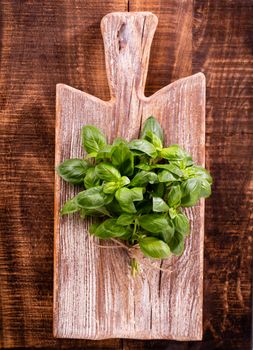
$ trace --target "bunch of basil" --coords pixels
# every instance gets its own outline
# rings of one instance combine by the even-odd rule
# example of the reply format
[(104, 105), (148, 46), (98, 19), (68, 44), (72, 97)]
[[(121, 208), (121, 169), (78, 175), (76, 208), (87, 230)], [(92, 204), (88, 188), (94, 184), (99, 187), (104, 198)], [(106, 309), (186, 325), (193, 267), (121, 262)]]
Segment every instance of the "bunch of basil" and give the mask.
[(58, 174), (66, 181), (76, 185), (81, 185), (83, 190), (73, 198), (67, 201), (61, 210), (62, 215), (78, 212), (83, 219), (88, 216), (101, 217), (101, 221), (90, 226), (90, 233), (101, 239), (109, 239), (113, 238), (124, 240), (128, 246), (138, 244), (144, 255), (152, 258), (165, 259), (172, 253), (176, 255), (181, 255), (184, 249), (184, 240), (190, 229), (189, 220), (181, 208), (194, 206), (198, 201), (200, 197), (208, 197), (211, 193), (212, 178), (205, 168), (195, 165), (190, 155), (177, 144), (163, 148), (163, 130), (154, 117), (149, 117), (146, 121), (142, 130), (140, 138), (129, 142), (119, 138), (114, 141), (112, 145), (107, 144), (106, 138), (102, 132), (94, 126), (88, 124), (82, 128), (82, 144), (88, 155), (83, 159), (70, 159), (65, 161), (57, 167)]

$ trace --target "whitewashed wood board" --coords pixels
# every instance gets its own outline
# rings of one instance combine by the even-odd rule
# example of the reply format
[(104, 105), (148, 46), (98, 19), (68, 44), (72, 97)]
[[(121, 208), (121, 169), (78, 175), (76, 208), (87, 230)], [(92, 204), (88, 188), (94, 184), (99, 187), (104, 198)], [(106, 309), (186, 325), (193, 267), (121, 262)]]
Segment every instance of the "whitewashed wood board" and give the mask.
[[(191, 223), (191, 235), (187, 238), (185, 253), (180, 257), (174, 257), (155, 265), (171, 269), (170, 274), (142, 265), (142, 273), (134, 279), (131, 277), (127, 252), (122, 249), (103, 249), (96, 246), (90, 238), (88, 232), (89, 220), (84, 221), (76, 215), (60, 217), (59, 211), (64, 202), (75, 194), (77, 190), (72, 186), (63, 182), (56, 174), (55, 183), (55, 258), (54, 281), (54, 333), (55, 337), (93, 339), (118, 338), (153, 339), (199, 340), (202, 336), (203, 276), (204, 208), (203, 199), (196, 207), (187, 210)], [(63, 84), (57, 85), (56, 124), (56, 165), (68, 158), (83, 157), (84, 153), (81, 144), (80, 130), (83, 125), (93, 124), (102, 129), (110, 141), (118, 135), (130, 140), (137, 137), (141, 126), (147, 117), (153, 115), (158, 119), (165, 131), (166, 144), (178, 143), (193, 155), (193, 159), (198, 163), (204, 165), (205, 159), (205, 79), (202, 73), (181, 79), (165, 87), (150, 97), (145, 97), (144, 92), (151, 44), (157, 24), (157, 17), (149, 12), (123, 12), (106, 14), (101, 23), (101, 27), (104, 41), (106, 66), (111, 95), (111, 101), (103, 101), (96, 97)]]

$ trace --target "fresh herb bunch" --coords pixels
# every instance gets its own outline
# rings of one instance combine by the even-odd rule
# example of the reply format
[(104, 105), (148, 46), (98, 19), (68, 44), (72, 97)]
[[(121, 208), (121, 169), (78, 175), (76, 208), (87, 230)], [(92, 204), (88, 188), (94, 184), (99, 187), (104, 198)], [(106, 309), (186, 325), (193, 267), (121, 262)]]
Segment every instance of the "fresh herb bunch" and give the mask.
[(207, 198), (211, 193), (212, 178), (207, 170), (201, 166), (195, 165), (190, 155), (177, 144), (163, 148), (163, 130), (155, 118), (151, 116), (146, 121), (142, 130), (140, 138), (129, 142), (120, 138), (115, 139), (112, 145), (107, 144), (105, 135), (93, 125), (87, 125), (82, 128), (82, 144), (88, 155), (83, 159), (72, 159), (66, 160), (56, 168), (59, 174), (65, 181), (75, 185), (80, 185), (85, 188), (73, 198), (67, 201), (61, 210), (62, 215), (79, 212), (81, 217), (100, 217), (101, 221), (90, 226), (90, 234), (102, 239), (117, 239), (125, 241), (127, 246), (138, 245), (145, 256), (160, 259), (167, 258), (170, 254), (181, 255), (184, 249), (184, 240), (190, 229), (190, 223), (182, 208), (194, 206), (201, 197)]

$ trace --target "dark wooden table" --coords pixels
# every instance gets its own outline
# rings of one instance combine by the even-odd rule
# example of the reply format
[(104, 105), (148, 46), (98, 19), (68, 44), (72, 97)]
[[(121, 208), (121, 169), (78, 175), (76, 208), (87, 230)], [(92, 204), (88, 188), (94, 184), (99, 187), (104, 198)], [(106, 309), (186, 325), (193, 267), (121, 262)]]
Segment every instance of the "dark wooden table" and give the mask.
[[(0, 154), (1, 189), (0, 282), (0, 347), (5, 348), (97, 349), (167, 349), (171, 350), (202, 349), (234, 349), (249, 350), (251, 345), (252, 225), (250, 221), (252, 196), (253, 110), (253, 1), (249, 0), (148, 0), (61, 0), (22, 0), (2, 0), (0, 22), (1, 34), (0, 111), (1, 141)], [(206, 163), (214, 178), (213, 195), (206, 203), (205, 265), (204, 276), (204, 338), (202, 342), (191, 342), (112, 340), (101, 341), (61, 340), (52, 338), (53, 246), (53, 220), (55, 84), (61, 82), (86, 91), (104, 99), (110, 98), (105, 72), (102, 40), (99, 25), (102, 16), (111, 11), (135, 11), (152, 10), (159, 18), (159, 25), (154, 40), (146, 90), (147, 96), (178, 78), (200, 71), (204, 72), (207, 78)]]

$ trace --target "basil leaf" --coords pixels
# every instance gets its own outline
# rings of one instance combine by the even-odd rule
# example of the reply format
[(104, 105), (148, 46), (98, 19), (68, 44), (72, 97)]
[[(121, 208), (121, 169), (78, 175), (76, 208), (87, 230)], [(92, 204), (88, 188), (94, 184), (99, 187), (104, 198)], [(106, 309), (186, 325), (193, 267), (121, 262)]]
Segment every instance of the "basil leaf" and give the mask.
[(114, 146), (121, 144), (128, 145), (128, 142), (124, 139), (120, 137), (119, 137), (115, 139), (114, 138), (113, 145)]
[(158, 183), (153, 185), (152, 188), (152, 193), (153, 197), (163, 197), (165, 189), (165, 184), (160, 182)]
[(173, 220), (173, 222), (175, 226), (175, 230), (183, 235), (185, 235), (189, 234), (190, 230), (190, 225), (189, 220), (185, 214), (181, 213), (178, 213)]
[(135, 167), (142, 170), (149, 171), (152, 169), (152, 166), (145, 163), (141, 163), (135, 166)]
[(183, 172), (182, 171), (177, 165), (171, 163), (169, 164), (156, 164), (152, 166), (152, 168), (156, 168), (163, 169), (168, 171), (174, 175), (175, 175), (179, 177), (183, 176)]
[(202, 179), (201, 182), (201, 187), (200, 196), (206, 198), (210, 196), (211, 194), (211, 186), (210, 182), (204, 179)]
[(121, 142), (114, 146), (113, 146), (111, 155), (111, 159), (112, 163), (120, 172), (123, 175), (131, 176), (133, 174), (134, 168), (134, 156), (132, 152), (131, 152), (126, 144)]
[(112, 216), (118, 216), (122, 214), (122, 210), (118, 202), (114, 197), (113, 200), (109, 203), (106, 205), (107, 210), (109, 211)]
[(149, 232), (155, 233), (159, 233), (169, 231), (173, 231), (170, 225), (169, 224), (168, 219), (162, 214), (146, 214), (148, 215), (143, 215), (139, 217), (139, 223), (141, 227), (145, 230)]
[(166, 226), (166, 229), (165, 229), (160, 233), (159, 238), (163, 239), (164, 242), (169, 243), (173, 236), (175, 231), (175, 228), (173, 222), (168, 218), (167, 217), (168, 226)]
[(152, 172), (148, 172), (143, 170), (135, 175), (135, 177), (131, 180), (130, 185), (131, 186), (143, 186), (149, 183), (153, 184), (157, 182), (158, 182), (158, 178), (156, 173)]
[(87, 162), (85, 160), (79, 159), (69, 159), (67, 160), (66, 160), (57, 167), (56, 169), (58, 173), (64, 180), (73, 184), (78, 184), (82, 183), (89, 166)]
[(98, 154), (97, 152), (90, 152), (92, 153), (88, 153), (85, 157), (84, 159), (96, 158)]
[(153, 144), (157, 150), (161, 150), (163, 146), (163, 144), (160, 138), (150, 130), (148, 130), (145, 135), (144, 138), (146, 140)]
[(163, 142), (163, 131), (160, 125), (156, 119), (152, 116), (148, 117), (150, 118), (147, 118), (143, 126), (143, 128), (141, 134), (141, 138), (145, 138), (145, 137), (149, 131), (150, 131), (158, 137), (161, 141), (162, 144)]
[(158, 173), (158, 178), (159, 182), (170, 182), (177, 181), (177, 177), (170, 172), (166, 170), (163, 170)]
[(182, 255), (182, 254), (184, 250), (184, 237), (181, 233), (177, 232), (176, 232), (170, 242), (169, 241), (169, 246), (172, 253), (178, 256)]
[(139, 201), (143, 200), (143, 188), (141, 187), (135, 187), (130, 189), (132, 197), (132, 200), (135, 201)]
[(169, 207), (162, 198), (158, 197), (153, 197), (153, 211), (156, 212), (167, 212), (169, 209)]
[(119, 225), (126, 226), (132, 224), (134, 220), (135, 216), (130, 214), (122, 213), (124, 214), (121, 214), (118, 218), (116, 223)]
[(92, 209), (81, 208), (80, 212), (80, 216), (83, 218), (85, 218), (87, 216), (96, 216), (100, 217), (103, 216), (107, 216), (112, 217), (106, 208), (107, 207), (98, 207), (100, 208)]
[(80, 209), (77, 204), (76, 197), (75, 197), (71, 199), (66, 202), (62, 208), (60, 212), (60, 213), (62, 216), (68, 214), (76, 212), (78, 212)]
[(102, 159), (111, 158), (112, 146), (113, 145), (105, 145), (102, 149), (98, 151), (96, 158), (98, 160)]
[(94, 223), (90, 225), (89, 228), (89, 232), (92, 236), (94, 234), (96, 230), (99, 225), (99, 223)]
[(141, 140), (137, 139), (132, 141), (129, 143), (129, 148), (139, 152), (144, 153), (151, 157), (152, 158), (156, 158), (157, 156), (157, 152), (154, 146), (149, 142), (145, 140)]
[(124, 176), (123, 175), (119, 181), (118, 180), (119, 187), (123, 187), (129, 184), (130, 183), (130, 179), (128, 177)]
[(136, 188), (130, 189), (123, 187), (116, 191), (115, 197), (119, 203), (121, 208), (124, 212), (132, 214), (132, 213), (136, 213), (136, 209), (134, 205), (133, 201), (139, 201), (143, 199), (143, 192), (142, 188)]
[(86, 189), (99, 186), (101, 181), (99, 177), (97, 177), (96, 172), (94, 167), (88, 169), (86, 175), (84, 179), (84, 185)]
[(182, 193), (181, 194), (181, 189), (179, 185), (175, 185), (177, 186), (172, 186), (172, 187), (168, 195), (168, 203), (170, 207), (179, 206), (180, 204)]
[(94, 233), (95, 236), (101, 238), (99, 239), (114, 238), (118, 238), (129, 237), (129, 233), (131, 232), (128, 227), (119, 225), (117, 223), (117, 219), (107, 219), (97, 227)]
[(103, 193), (102, 186), (98, 186), (100, 187), (94, 187), (81, 192), (76, 196), (77, 200), (77, 203), (79, 207), (89, 209), (96, 209), (105, 205), (109, 203), (113, 199), (113, 195), (109, 195), (109, 196)]
[(132, 197), (132, 193), (130, 190), (130, 189), (124, 187), (119, 189), (116, 192), (115, 197), (117, 200), (122, 210), (127, 213), (136, 213), (136, 209), (134, 205)]
[(161, 259), (167, 258), (170, 254), (170, 249), (168, 245), (164, 242), (154, 237), (145, 237), (139, 240), (139, 245), (141, 250), (145, 256), (154, 258)]
[(117, 190), (119, 186), (118, 187), (118, 183), (114, 182), (108, 182), (104, 184), (103, 187), (103, 192), (107, 194), (111, 194), (115, 192), (117, 191), (115, 190)]
[(191, 178), (182, 183), (181, 188), (182, 195), (181, 204), (182, 206), (187, 207), (193, 206), (196, 204), (200, 197), (201, 191), (201, 181), (197, 178)]
[(88, 152), (86, 153), (98, 152), (104, 148), (107, 142), (106, 143), (106, 138), (102, 132), (99, 129), (92, 125), (87, 125), (82, 128), (82, 142), (84, 149)]
[(117, 169), (110, 164), (108, 163), (101, 163), (97, 165), (95, 169), (96, 169), (96, 173), (99, 178), (106, 181), (110, 182), (111, 181), (116, 181), (120, 179), (121, 177), (121, 175)]
[(149, 200), (145, 199), (141, 201), (140, 201), (135, 204), (137, 211), (137, 212), (139, 215), (142, 214), (149, 214), (152, 210), (152, 204)]
[(200, 166), (194, 166), (187, 168), (188, 175), (192, 177), (198, 177), (209, 182), (211, 185), (212, 183), (212, 178), (208, 171), (204, 168)]
[(169, 215), (171, 219), (174, 219), (178, 214), (177, 209), (173, 208), (169, 208)]
[(189, 157), (189, 154), (178, 145), (175, 144), (161, 150), (160, 155), (161, 157), (171, 161), (176, 160), (181, 160), (187, 157)]

